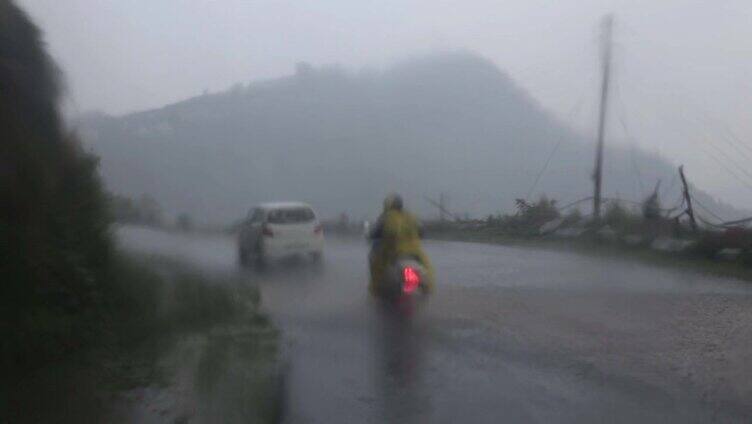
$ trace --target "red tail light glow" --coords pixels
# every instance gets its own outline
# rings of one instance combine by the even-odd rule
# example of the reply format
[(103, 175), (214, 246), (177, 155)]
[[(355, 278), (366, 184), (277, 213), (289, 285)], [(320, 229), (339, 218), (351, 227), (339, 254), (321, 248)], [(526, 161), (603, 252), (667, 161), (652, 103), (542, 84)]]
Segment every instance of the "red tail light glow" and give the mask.
[(314, 230), (314, 234), (320, 235), (323, 234), (323, 226), (320, 224), (319, 224), (315, 226)]
[(262, 231), (262, 235), (266, 237), (273, 237), (274, 235), (273, 231), (267, 226), (263, 226)]
[(403, 270), (403, 293), (410, 294), (416, 291), (419, 286), (420, 282), (420, 276), (417, 270), (411, 267), (405, 267)]

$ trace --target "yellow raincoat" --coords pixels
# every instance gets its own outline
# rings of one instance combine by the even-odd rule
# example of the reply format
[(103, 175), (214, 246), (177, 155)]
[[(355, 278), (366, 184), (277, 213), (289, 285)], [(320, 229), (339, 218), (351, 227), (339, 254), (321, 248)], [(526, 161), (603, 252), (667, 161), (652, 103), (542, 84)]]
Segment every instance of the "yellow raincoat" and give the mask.
[(433, 269), (427, 256), (422, 249), (417, 221), (409, 212), (394, 209), (387, 203), (382, 217), (383, 221), (382, 239), (371, 258), (371, 276), (370, 289), (372, 293), (377, 292), (379, 283), (383, 280), (387, 267), (392, 264), (401, 256), (413, 256), (425, 267), (427, 275), (424, 284), (425, 290), (430, 293), (433, 289), (434, 281), (434, 274)]

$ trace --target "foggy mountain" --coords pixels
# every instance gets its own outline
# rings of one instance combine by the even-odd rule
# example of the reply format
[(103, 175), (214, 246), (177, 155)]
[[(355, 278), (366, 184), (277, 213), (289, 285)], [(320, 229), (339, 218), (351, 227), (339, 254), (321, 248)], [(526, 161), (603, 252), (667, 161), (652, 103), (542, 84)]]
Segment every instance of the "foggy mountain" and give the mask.
[[(402, 193), (409, 208), (425, 216), (437, 214), (422, 196), (438, 197), (439, 193), (446, 193), (451, 211), (476, 217), (513, 209), (515, 198), (526, 196), (556, 144), (560, 144), (530, 198), (545, 193), (563, 203), (590, 195), (594, 148), (592, 138), (577, 134), (544, 110), (493, 63), (466, 51), (414, 58), (384, 71), (351, 72), (335, 67), (316, 68), (300, 63), (292, 76), (235, 86), (222, 93), (203, 95), (157, 109), (116, 117), (93, 115), (80, 119), (79, 130), (96, 154), (101, 155), (101, 171), (111, 191), (134, 196), (149, 193), (158, 199), (169, 213), (187, 212), (204, 221), (225, 222), (239, 218), (257, 201), (292, 199), (310, 201), (326, 218), (345, 211), (355, 219), (378, 214), (382, 197), (393, 190)], [(659, 177), (663, 180), (661, 193), (664, 206), (674, 206), (680, 194), (674, 166), (658, 157), (607, 141), (604, 178), (605, 196), (639, 200), (648, 195)], [(703, 204), (730, 217), (734, 210), (702, 193), (695, 193)]]

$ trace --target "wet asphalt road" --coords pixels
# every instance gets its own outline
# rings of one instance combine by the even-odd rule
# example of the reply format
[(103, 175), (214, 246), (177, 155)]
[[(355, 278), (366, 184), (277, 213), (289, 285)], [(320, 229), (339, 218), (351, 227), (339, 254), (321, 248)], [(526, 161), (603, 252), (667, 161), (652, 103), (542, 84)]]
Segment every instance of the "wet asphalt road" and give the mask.
[(752, 422), (752, 284), (625, 261), (561, 252), (453, 242), (426, 242), (426, 247), (437, 269), (437, 292), (408, 316), (376, 302), (367, 295), (366, 243), (358, 240), (328, 240), (324, 268), (317, 269), (304, 263), (281, 264), (260, 275), (237, 267), (233, 238), (175, 235), (128, 227), (117, 233), (128, 249), (176, 257), (209, 272), (237, 274), (260, 285), (263, 304), (285, 336), (285, 352), (290, 364), (287, 380), (287, 421), (293, 423), (422, 422)]

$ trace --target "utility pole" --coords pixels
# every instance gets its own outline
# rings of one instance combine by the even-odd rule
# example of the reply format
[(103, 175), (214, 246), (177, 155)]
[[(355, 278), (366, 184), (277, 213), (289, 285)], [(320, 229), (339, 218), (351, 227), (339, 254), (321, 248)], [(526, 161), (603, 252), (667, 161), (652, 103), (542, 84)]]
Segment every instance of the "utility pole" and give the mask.
[(608, 15), (604, 18), (602, 39), (603, 43), (603, 69), (601, 89), (599, 121), (597, 139), (597, 143), (595, 164), (595, 168), (593, 176), (594, 182), (593, 209), (593, 217), (596, 222), (600, 220), (601, 213), (602, 173), (605, 125), (607, 113), (610, 73), (611, 61), (612, 39), (613, 15)]
[(683, 169), (683, 164), (679, 168), (679, 172), (683, 186), (683, 193), (687, 206), (686, 212), (690, 220), (691, 227), (694, 232), (697, 232), (697, 225), (694, 214), (690, 195), (688, 186)]

